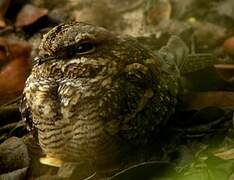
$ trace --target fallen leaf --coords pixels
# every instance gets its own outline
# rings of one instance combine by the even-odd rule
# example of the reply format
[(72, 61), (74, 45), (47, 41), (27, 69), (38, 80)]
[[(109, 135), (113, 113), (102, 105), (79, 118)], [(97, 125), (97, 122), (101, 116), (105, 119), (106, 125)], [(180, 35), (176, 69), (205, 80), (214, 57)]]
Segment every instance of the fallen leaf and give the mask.
[[(214, 66), (216, 71), (221, 78), (227, 81), (228, 81), (234, 77), (234, 64), (215, 64)], [(234, 48), (234, 46), (232, 47)], [(234, 49), (232, 50), (234, 51)]]
[(223, 44), (224, 49), (226, 53), (232, 56), (234, 56), (234, 36), (232, 37), (231, 37), (225, 40)]
[(29, 72), (30, 65), (29, 60), (31, 49), (31, 44), (28, 43), (24, 41), (18, 41), (10, 39), (4, 38), (0, 38), (0, 68), (1, 66), (0, 75), (0, 94), (1, 98), (0, 100), (0, 104), (4, 103), (10, 100), (15, 98), (21, 94), (24, 87), (25, 82)]
[(18, 169), (11, 172), (10, 172), (3, 174), (0, 175), (0, 179), (20, 179), (18, 180), (23, 179), (27, 178), (26, 177), (28, 168), (21, 168), (23, 169)]
[(216, 3), (213, 3), (213, 7), (212, 7), (213, 9), (218, 15), (227, 17), (233, 19), (234, 19), (234, 1), (232, 0), (222, 0), (224, 1), (220, 1)]
[(214, 153), (214, 155), (222, 159), (227, 160), (234, 159), (234, 148), (231, 149), (219, 152)]
[(16, 21), (16, 26), (17, 28), (21, 28), (27, 26), (28, 26), (34, 23), (41, 18), (48, 15), (48, 10), (43, 8), (39, 8), (29, 4), (26, 4), (21, 10), (17, 16)]
[(2, 28), (6, 26), (6, 22), (5, 21), (4, 16), (8, 8), (11, 1), (12, 0), (1, 0), (0, 3), (0, 28)]
[(24, 87), (25, 82), (29, 73), (29, 64), (27, 59), (19, 58), (18, 58), (11, 61), (6, 65), (4, 66), (0, 72), (0, 94), (1, 98), (0, 103), (6, 102), (7, 101), (20, 95), (21, 94)]
[(212, 91), (208, 92), (190, 92), (183, 96), (183, 101), (185, 105), (188, 109), (199, 109), (210, 106), (227, 107), (234, 107), (234, 92), (230, 91)]
[(10, 61), (8, 60), (21, 57), (25, 58), (28, 58), (30, 55), (32, 45), (30, 43), (23, 41), (14, 40), (2, 37), (0, 37), (0, 62), (1, 60), (5, 60)]
[(197, 48), (199, 48), (200, 49), (210, 47), (208, 48), (215, 47), (220, 44), (220, 43), (226, 36), (226, 28), (218, 25), (219, 24), (211, 23), (211, 22), (195, 20), (193, 23), (190, 18), (190, 23), (194, 29), (194, 33), (196, 38), (197, 44)]
[(172, 8), (171, 3), (169, 0), (150, 0), (152, 1), (147, 1), (146, 8), (146, 14), (145, 19), (146, 17), (146, 22), (151, 25), (156, 25), (165, 20), (169, 20), (172, 12)]
[(113, 9), (115, 9), (120, 13), (128, 12), (133, 10), (137, 8), (143, 4), (144, 2), (144, 0), (129, 0), (121, 1), (117, 0), (114, 0), (110, 1), (106, 1), (110, 3), (107, 5)]
[(0, 14), (0, 26), (1, 28), (6, 27), (6, 24), (4, 19)]
[(19, 169), (24, 168), (29, 166), (30, 160), (28, 152), (27, 147), (23, 141), (23, 140), (17, 137), (10, 137), (12, 138), (8, 138), (7, 140), (0, 144), (0, 157), (1, 161), (0, 168), (0, 174), (10, 172)]

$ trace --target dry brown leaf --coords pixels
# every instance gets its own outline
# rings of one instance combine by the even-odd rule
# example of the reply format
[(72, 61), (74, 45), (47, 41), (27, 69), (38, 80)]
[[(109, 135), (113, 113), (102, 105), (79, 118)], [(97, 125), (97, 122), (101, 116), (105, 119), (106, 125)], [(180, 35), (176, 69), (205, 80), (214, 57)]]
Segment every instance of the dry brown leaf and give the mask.
[(3, 60), (8, 60), (20, 57), (28, 58), (30, 56), (31, 48), (31, 44), (27, 42), (23, 41), (14, 40), (5, 38), (4, 37), (0, 37), (0, 61)]
[(0, 3), (0, 28), (7, 26), (6, 25), (6, 23), (4, 19), (4, 16), (8, 8), (11, 1), (12, 0), (1, 0)]
[(234, 107), (234, 92), (228, 91), (212, 91), (208, 92), (192, 92), (185, 95), (184, 94), (183, 101), (188, 108), (191, 109), (199, 109), (210, 106), (227, 107)]
[(1, 96), (0, 104), (4, 103), (11, 99), (15, 98), (19, 95), (20, 95), (24, 87), (24, 84), (29, 73), (29, 60), (31, 49), (31, 44), (28, 43), (23, 41), (18, 41), (10, 39), (4, 38), (0, 38), (0, 68), (1, 66), (0, 75), (0, 98)]
[(223, 46), (226, 53), (232, 56), (234, 56), (234, 36), (232, 37), (231, 37), (225, 40)]
[(215, 64), (214, 66), (216, 71), (222, 79), (226, 80), (227, 81), (228, 81), (233, 78), (234, 78), (234, 64)]
[(16, 26), (17, 28), (21, 28), (25, 26), (28, 26), (34, 23), (41, 18), (48, 15), (48, 10), (43, 8), (39, 8), (29, 4), (26, 4), (21, 10), (17, 16), (16, 21)]
[(27, 59), (19, 58), (13, 60), (3, 67), (1, 71), (0, 72), (0, 96), (1, 98), (0, 103), (2, 103), (6, 102), (11, 99), (13, 99), (20, 95), (21, 94), (24, 87), (25, 82), (29, 72), (29, 64)]
[(231, 149), (219, 152), (214, 153), (214, 155), (222, 159), (227, 160), (234, 159), (234, 148)]
[(169, 0), (151, 0), (153, 1), (148, 1), (148, 3), (146, 7), (146, 21), (147, 23), (152, 25), (156, 25), (165, 20), (169, 20), (171, 15), (172, 10), (171, 3)]
[(4, 19), (1, 15), (0, 18), (0, 28), (2, 28), (6, 27), (6, 24)]

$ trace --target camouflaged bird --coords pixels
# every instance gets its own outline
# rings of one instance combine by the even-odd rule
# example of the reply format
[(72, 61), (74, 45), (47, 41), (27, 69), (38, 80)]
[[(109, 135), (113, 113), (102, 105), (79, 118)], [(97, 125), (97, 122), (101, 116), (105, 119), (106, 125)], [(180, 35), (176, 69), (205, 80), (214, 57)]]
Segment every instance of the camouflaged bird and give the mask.
[(161, 125), (166, 123), (168, 119), (174, 112), (180, 87), (181, 74), (187, 70), (184, 64), (189, 58), (188, 49), (180, 38), (173, 36), (165, 46), (161, 48), (159, 52), (152, 52), (146, 49), (134, 38), (127, 36), (118, 36), (103, 28), (80, 22), (73, 22), (55, 27), (43, 37), (39, 50), (38, 56), (34, 59), (32, 71), (26, 82), (20, 109), (23, 118), (37, 137), (39, 144), (47, 157), (59, 161), (51, 165), (60, 166), (62, 162), (73, 161), (85, 161), (93, 163), (113, 161), (119, 157), (123, 149), (131, 149), (153, 142), (152, 137), (159, 132)]

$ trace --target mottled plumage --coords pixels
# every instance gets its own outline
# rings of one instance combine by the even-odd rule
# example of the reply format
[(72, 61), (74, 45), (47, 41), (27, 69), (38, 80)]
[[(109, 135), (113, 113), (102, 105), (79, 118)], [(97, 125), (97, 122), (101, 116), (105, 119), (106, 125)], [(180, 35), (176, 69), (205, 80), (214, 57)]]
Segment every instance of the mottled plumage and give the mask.
[[(31, 74), (27, 80), (23, 95), (21, 106), (22, 117), (28, 124), (30, 128), (38, 138), (39, 144), (47, 156), (64, 161), (88, 161), (92, 163), (101, 162), (109, 162), (119, 157), (125, 146), (129, 149), (144, 145), (153, 141), (152, 137), (159, 131), (161, 124), (164, 124), (174, 111), (179, 87), (180, 72), (178, 66), (188, 51), (182, 41), (175, 37), (157, 54), (145, 49), (133, 38), (126, 36), (117, 36), (103, 28), (83, 23), (75, 22), (68, 24), (63, 24), (54, 28), (45, 35), (40, 45), (38, 57), (35, 59)], [(168, 48), (173, 41), (178, 43), (178, 48), (182, 48), (181, 54), (173, 52), (169, 53)]]

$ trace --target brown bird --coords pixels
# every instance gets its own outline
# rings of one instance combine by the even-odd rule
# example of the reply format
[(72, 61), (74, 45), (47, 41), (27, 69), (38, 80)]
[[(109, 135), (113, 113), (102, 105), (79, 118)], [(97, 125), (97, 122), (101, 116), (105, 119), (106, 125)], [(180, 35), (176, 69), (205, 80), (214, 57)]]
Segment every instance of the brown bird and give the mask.
[(103, 28), (79, 22), (75, 22), (56, 26), (44, 36), (40, 46), (38, 55), (35, 59), (31, 74), (27, 79), (21, 104), (21, 112), (23, 118), (37, 137), (40, 146), (47, 156), (57, 162), (48, 163), (57, 166), (67, 161), (85, 161), (93, 164), (106, 163), (117, 161), (123, 155), (129, 155), (139, 147), (147, 146), (153, 141), (160, 128), (174, 112), (179, 87), (180, 73), (180, 67), (188, 53), (187, 46), (177, 37), (172, 37), (166, 46), (161, 49), (159, 53), (153, 53), (140, 45), (134, 38), (126, 36), (118, 36)]

